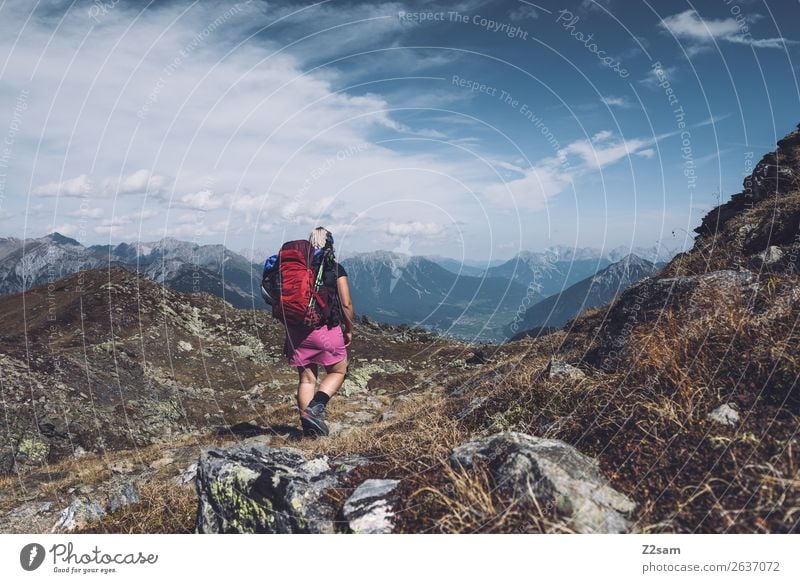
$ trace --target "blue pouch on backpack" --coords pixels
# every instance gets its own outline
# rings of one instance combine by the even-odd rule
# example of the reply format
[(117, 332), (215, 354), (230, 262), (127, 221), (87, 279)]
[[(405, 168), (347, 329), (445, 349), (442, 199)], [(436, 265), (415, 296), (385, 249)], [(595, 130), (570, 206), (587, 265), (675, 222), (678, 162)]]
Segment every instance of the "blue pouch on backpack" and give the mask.
[(274, 254), (266, 259), (262, 276), (261, 294), (266, 304), (271, 305), (276, 303), (279, 293), (276, 284), (275, 277), (270, 277), (277, 267), (278, 254)]

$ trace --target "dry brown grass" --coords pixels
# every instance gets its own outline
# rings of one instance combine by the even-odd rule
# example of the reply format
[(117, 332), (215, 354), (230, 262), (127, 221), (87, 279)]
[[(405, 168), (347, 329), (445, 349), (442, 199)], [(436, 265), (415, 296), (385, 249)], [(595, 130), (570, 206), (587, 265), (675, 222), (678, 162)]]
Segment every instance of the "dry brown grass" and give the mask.
[(498, 491), (487, 468), (479, 466), (467, 470), (463, 468), (454, 468), (443, 462), (438, 484), (424, 486), (411, 493), (409, 499), (410, 506), (424, 509), (428, 516), (427, 532), (448, 533), (518, 533), (531, 532), (544, 533), (571, 532), (553, 512), (538, 505), (533, 497), (526, 504), (502, 496)]
[[(125, 473), (129, 472), (132, 479), (151, 462), (172, 455), (177, 449), (197, 447), (197, 452), (202, 447), (223, 447), (231, 443), (231, 437), (212, 433), (204, 436), (184, 436), (169, 444), (156, 444), (135, 450), (109, 452), (103, 456), (91, 454), (78, 458), (66, 458), (54, 463), (41, 466), (22, 466), (18, 474), (3, 476), (0, 480), (0, 511), (9, 511), (18, 505), (19, 501), (28, 499), (49, 500), (65, 506), (69, 501), (71, 488), (98, 488), (119, 473), (118, 468), (127, 466)], [(155, 472), (151, 480), (140, 487), (141, 503), (125, 508), (118, 513), (104, 518), (100, 523), (88, 526), (85, 532), (184, 532), (193, 530), (192, 520), (196, 509), (196, 495), (192, 487), (181, 487), (171, 482), (179, 466), (169, 464)]]
[(163, 481), (145, 483), (140, 489), (140, 502), (126, 507), (114, 514), (104, 517), (101, 522), (83, 528), (77, 533), (118, 534), (136, 534), (149, 533), (178, 534), (194, 532), (194, 524), (197, 508), (197, 497), (193, 486), (181, 486)]
[(691, 305), (665, 311), (655, 326), (639, 325), (631, 334), (629, 344), (635, 348), (626, 373), (629, 379), (657, 388), (679, 406), (681, 415), (692, 422), (703, 410), (703, 398), (716, 396), (715, 390), (722, 386), (720, 397), (730, 397), (738, 391), (745, 392), (748, 400), (755, 396), (775, 404), (786, 405), (796, 413), (799, 399), (795, 389), (800, 368), (800, 359), (796, 347), (800, 345), (800, 332), (796, 322), (798, 302), (790, 299), (800, 284), (798, 277), (773, 276), (748, 303), (742, 296), (720, 298), (713, 289), (695, 295)]
[[(562, 440), (599, 459), (604, 472), (618, 488), (638, 501), (637, 527), (644, 532), (795, 532), (800, 518), (800, 485), (798, 478), (797, 432), (800, 427), (797, 384), (799, 368), (796, 290), (800, 284), (796, 277), (774, 276), (748, 304), (740, 298), (698, 293), (690, 305), (680, 306), (634, 328), (627, 341), (632, 350), (620, 368), (610, 375), (594, 370), (585, 381), (557, 383), (543, 377), (536, 355), (537, 343), (525, 347), (528, 359), (518, 359), (518, 368), (501, 384), (488, 372), (475, 381), (470, 392), (454, 409), (461, 407), (478, 394), (487, 401), (464, 421), (471, 430), (515, 429)], [(730, 429), (710, 422), (706, 414), (724, 402), (738, 405), (742, 421)]]
[(456, 421), (443, 410), (441, 394), (427, 394), (415, 396), (395, 409), (397, 416), (383, 422), (355, 428), (339, 436), (325, 440), (303, 442), (311, 455), (324, 453), (333, 457), (356, 455), (368, 457), (374, 463), (379, 463), (393, 471), (423, 471), (429, 467), (430, 461), (448, 455), (451, 450), (465, 436)]

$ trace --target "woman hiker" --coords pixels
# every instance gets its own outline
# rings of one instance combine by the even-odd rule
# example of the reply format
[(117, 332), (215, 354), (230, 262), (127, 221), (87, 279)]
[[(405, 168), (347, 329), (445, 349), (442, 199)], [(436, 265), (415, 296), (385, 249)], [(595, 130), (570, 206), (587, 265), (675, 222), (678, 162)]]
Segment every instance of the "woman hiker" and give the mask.
[[(304, 434), (310, 436), (328, 435), (329, 429), (325, 422), (325, 410), (329, 400), (342, 386), (347, 370), (348, 361), (347, 346), (351, 344), (354, 314), (346, 270), (334, 259), (332, 234), (325, 228), (319, 227), (310, 232), (309, 241), (314, 251), (312, 266), (315, 272), (321, 268), (321, 297), (327, 298), (330, 306), (330, 313), (320, 327), (310, 328), (305, 326), (287, 325), (284, 352), (290, 365), (296, 367), (298, 375), (297, 402)], [(325, 369), (326, 374), (316, 391), (319, 366)]]

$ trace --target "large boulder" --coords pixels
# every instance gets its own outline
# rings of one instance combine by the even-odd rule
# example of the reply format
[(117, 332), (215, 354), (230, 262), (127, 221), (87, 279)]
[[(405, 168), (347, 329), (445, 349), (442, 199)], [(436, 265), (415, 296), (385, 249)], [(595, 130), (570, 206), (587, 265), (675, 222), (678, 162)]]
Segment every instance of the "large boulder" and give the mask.
[(274, 448), (261, 443), (250, 443), (246, 441), (229, 449), (212, 449), (202, 455), (197, 467), (196, 486), (199, 499), (196, 528), (199, 533), (333, 533), (336, 510), (322, 495), (329, 489), (338, 485), (343, 474), (352, 467), (345, 464), (337, 464), (337, 470), (331, 468), (326, 457), (308, 459), (298, 450), (291, 448)]
[(539, 438), (516, 432), (503, 432), (464, 443), (456, 448), (451, 455), (451, 462), (454, 466), (470, 469), (479, 464), (487, 468), (498, 490), (524, 505), (543, 508), (553, 506), (568, 519), (570, 527), (581, 533), (616, 533), (627, 532), (630, 526), (628, 520), (636, 505), (628, 498), (611, 487), (599, 470), (597, 461), (581, 453), (571, 446), (559, 440)]
[(369, 479), (362, 482), (344, 504), (341, 514), (349, 532), (360, 534), (388, 534), (394, 530), (393, 514), (393, 508), (397, 500), (395, 492), (400, 480), (386, 479)]

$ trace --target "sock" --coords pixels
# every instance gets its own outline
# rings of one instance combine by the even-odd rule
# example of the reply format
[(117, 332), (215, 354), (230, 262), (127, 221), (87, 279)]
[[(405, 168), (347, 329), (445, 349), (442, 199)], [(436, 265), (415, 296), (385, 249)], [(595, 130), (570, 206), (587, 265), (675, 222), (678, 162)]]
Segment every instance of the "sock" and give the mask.
[(319, 403), (325, 407), (331, 398), (327, 394), (320, 390), (316, 392), (309, 404), (309, 406)]

